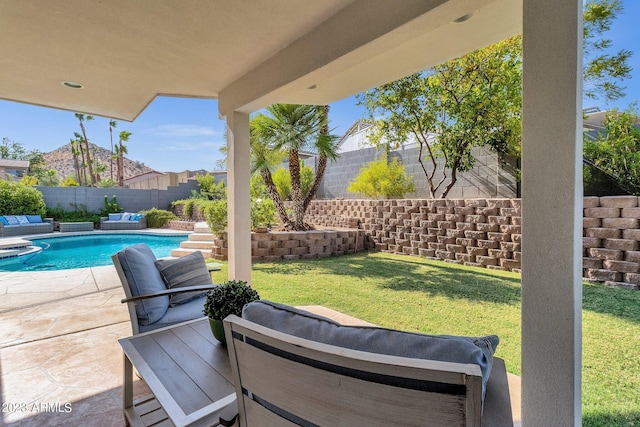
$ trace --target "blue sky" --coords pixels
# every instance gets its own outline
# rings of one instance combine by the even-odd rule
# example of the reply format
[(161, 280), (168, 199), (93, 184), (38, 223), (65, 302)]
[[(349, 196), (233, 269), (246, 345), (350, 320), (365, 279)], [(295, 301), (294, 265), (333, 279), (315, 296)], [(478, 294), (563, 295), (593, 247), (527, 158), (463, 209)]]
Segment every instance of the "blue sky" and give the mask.
[[(209, 170), (213, 169), (216, 161), (222, 157), (218, 149), (225, 144), (224, 133), (224, 121), (218, 119), (217, 101), (211, 100), (161, 97), (152, 102), (133, 123), (118, 121), (116, 132), (125, 130), (133, 133), (128, 144), (129, 158), (143, 162), (148, 166), (159, 171), (176, 171), (204, 169)], [(0, 138), (6, 137), (21, 144), (28, 150), (51, 151), (67, 143), (79, 129), (78, 122), (73, 113), (59, 110), (0, 100)], [(623, 0), (624, 12), (616, 20), (608, 36), (614, 43), (613, 50), (628, 49), (634, 52), (630, 62), (633, 68), (632, 78), (625, 83), (627, 96), (623, 99), (609, 105), (597, 101), (585, 100), (584, 107), (599, 106), (602, 110), (615, 107), (623, 110), (632, 103), (640, 99), (640, 49), (635, 41), (640, 40), (640, 28), (635, 21), (640, 14), (640, 0)], [(333, 133), (341, 136), (358, 118), (365, 116), (365, 109), (356, 105), (356, 97), (350, 97), (331, 105), (330, 123)], [(93, 143), (109, 149), (108, 119), (96, 117), (86, 125), (88, 139)]]

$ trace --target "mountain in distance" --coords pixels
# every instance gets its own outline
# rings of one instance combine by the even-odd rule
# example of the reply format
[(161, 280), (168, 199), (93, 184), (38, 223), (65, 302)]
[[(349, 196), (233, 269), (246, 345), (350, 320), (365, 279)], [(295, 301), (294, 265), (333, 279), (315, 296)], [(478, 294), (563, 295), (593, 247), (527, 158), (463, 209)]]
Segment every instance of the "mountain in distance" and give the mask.
[[(66, 144), (53, 151), (44, 154), (46, 165), (46, 169), (54, 169), (62, 180), (70, 176), (75, 177), (74, 163), (71, 148), (71, 144)], [(106, 165), (106, 170), (99, 175), (103, 179), (111, 177), (111, 151), (90, 143), (91, 159)], [(131, 160), (126, 157), (124, 159), (124, 180), (144, 173), (153, 171), (154, 170), (140, 162)], [(117, 181), (117, 170), (116, 161), (113, 159), (113, 179)], [(81, 156), (78, 161), (81, 163)]]

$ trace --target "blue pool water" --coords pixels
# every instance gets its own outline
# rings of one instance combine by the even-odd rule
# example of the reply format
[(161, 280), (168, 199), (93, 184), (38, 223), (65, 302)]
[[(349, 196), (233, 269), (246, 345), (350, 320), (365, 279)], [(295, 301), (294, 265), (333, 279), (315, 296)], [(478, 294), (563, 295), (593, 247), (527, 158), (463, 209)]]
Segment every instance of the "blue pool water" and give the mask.
[(33, 245), (42, 247), (44, 250), (37, 254), (32, 256), (17, 257), (0, 260), (0, 271), (36, 271), (59, 270), (108, 265), (112, 264), (111, 255), (128, 246), (138, 243), (146, 243), (158, 258), (170, 256), (171, 250), (179, 247), (181, 242), (187, 240), (187, 235), (163, 235), (133, 234), (120, 233), (116, 234), (97, 234), (31, 239)]

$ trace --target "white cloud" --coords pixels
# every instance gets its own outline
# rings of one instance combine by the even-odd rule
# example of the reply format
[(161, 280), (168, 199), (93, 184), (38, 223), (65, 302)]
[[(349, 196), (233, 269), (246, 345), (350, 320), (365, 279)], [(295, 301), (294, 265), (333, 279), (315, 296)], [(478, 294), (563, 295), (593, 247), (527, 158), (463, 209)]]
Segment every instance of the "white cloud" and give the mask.
[(183, 138), (187, 137), (208, 136), (212, 136), (220, 134), (212, 127), (194, 125), (187, 125), (173, 124), (171, 125), (162, 125), (145, 131), (145, 133), (165, 137), (178, 137)]
[(181, 141), (179, 142), (174, 142), (169, 145), (163, 146), (163, 150), (182, 152), (191, 151), (189, 152), (197, 151), (201, 151), (204, 153), (209, 150), (213, 150), (217, 152), (221, 146), (226, 143), (223, 141), (209, 141), (191, 142)]

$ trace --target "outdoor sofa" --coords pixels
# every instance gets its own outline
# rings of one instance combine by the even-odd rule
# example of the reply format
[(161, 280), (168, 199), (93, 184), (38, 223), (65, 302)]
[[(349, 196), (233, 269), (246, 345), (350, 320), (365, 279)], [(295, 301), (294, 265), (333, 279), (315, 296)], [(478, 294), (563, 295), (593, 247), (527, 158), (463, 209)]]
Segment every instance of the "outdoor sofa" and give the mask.
[(101, 217), (101, 230), (138, 230), (147, 228), (147, 222), (146, 217), (142, 214), (128, 213), (120, 213), (110, 214), (106, 217)]
[(4, 216), (0, 216), (0, 237), (16, 236), (32, 234), (49, 233), (53, 232), (53, 218), (48, 218), (42, 219), (41, 215), (6, 215)]

